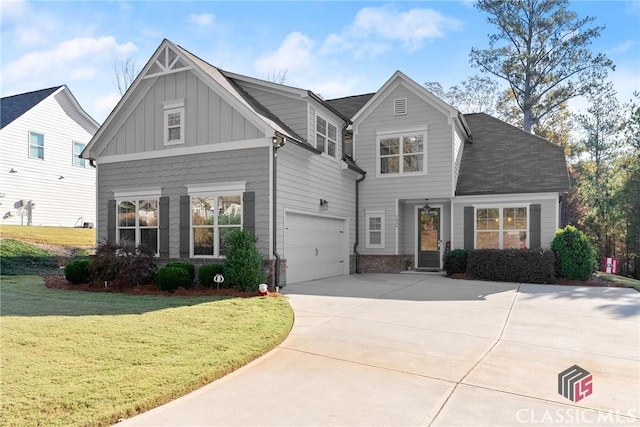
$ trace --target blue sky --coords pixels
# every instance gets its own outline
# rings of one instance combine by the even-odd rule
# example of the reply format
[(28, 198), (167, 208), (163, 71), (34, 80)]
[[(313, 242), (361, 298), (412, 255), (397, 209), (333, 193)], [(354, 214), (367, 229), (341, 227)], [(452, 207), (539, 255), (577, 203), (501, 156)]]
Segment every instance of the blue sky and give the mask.
[[(286, 71), (286, 84), (312, 90), (327, 99), (376, 91), (396, 70), (400, 70), (419, 83), (438, 80), (446, 89), (480, 72), (469, 65), (469, 52), (472, 47), (487, 47), (487, 35), (495, 30), (486, 21), (486, 15), (473, 7), (473, 1), (366, 1), (339, 1), (235, 2), (213, 1), (180, 2), (170, 1), (24, 1), (0, 0), (1, 46), (0, 93), (4, 96), (65, 84), (69, 87), (85, 110), (101, 124), (118, 100), (119, 94), (115, 81), (114, 62), (130, 56), (140, 70), (163, 39), (167, 38), (214, 65), (229, 71), (265, 79)], [(601, 37), (592, 44), (593, 51), (606, 53), (616, 64), (616, 71), (609, 75), (623, 101), (628, 100), (634, 90), (640, 90), (640, 0), (628, 1), (574, 1), (569, 6), (581, 16), (595, 16), (595, 24), (607, 26)], [(578, 101), (571, 105), (576, 111), (583, 105)]]

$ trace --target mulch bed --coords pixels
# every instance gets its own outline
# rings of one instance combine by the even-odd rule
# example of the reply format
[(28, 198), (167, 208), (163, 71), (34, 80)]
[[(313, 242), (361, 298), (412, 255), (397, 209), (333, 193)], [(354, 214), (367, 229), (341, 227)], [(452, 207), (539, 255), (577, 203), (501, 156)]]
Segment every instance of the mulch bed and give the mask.
[[(215, 296), (245, 298), (259, 296), (255, 293), (249, 292), (241, 292), (234, 289), (223, 288), (219, 290), (212, 288), (197, 287), (190, 289), (179, 288), (173, 293), (163, 291), (157, 288), (154, 284), (142, 285), (129, 288), (120, 289), (105, 287), (101, 283), (83, 284), (71, 284), (63, 275), (41, 275), (46, 287), (52, 289), (58, 289), (95, 292), (108, 292), (135, 295), (179, 296)], [(277, 296), (278, 294), (270, 291), (269, 296)]]

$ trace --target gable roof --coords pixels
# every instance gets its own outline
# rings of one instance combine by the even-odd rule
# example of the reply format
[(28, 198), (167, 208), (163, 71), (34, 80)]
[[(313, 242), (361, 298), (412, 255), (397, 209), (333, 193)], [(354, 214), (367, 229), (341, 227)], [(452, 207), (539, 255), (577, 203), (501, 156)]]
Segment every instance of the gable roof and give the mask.
[(336, 110), (349, 119), (353, 117), (376, 93), (370, 93), (368, 94), (350, 96), (339, 98), (327, 100), (326, 103), (333, 107)]
[(471, 195), (521, 193), (567, 191), (570, 187), (565, 157), (563, 149), (547, 140), (529, 133), (484, 113), (464, 114), (472, 135), (472, 142), (465, 143), (456, 192), (456, 196)]
[(0, 129), (6, 126), (22, 115), (49, 96), (64, 86), (57, 86), (49, 88), (0, 98)]

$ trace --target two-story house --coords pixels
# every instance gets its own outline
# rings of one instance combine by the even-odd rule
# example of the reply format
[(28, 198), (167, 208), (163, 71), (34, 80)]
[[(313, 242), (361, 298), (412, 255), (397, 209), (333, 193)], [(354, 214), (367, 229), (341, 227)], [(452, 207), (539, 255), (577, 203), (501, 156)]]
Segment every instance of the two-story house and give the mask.
[(46, 89), (0, 98), (1, 113), (0, 142), (2, 153), (0, 157), (0, 213), (2, 217), (0, 224), (60, 226), (69, 227), (92, 227), (96, 220), (96, 169), (80, 155), (99, 127), (95, 120), (83, 110), (67, 86), (63, 85)]
[(236, 227), (251, 230), (277, 284), (366, 271), (398, 272), (409, 258), (415, 268), (440, 268), (446, 248), (548, 246), (559, 222), (558, 202), (561, 193), (569, 188), (563, 151), (550, 143), (483, 114), (464, 116), (398, 71), (374, 94), (325, 101), (310, 91), (269, 82), (221, 70), (165, 39), (81, 155), (97, 164), (98, 240), (149, 245), (161, 258), (222, 259), (225, 253), (225, 236)]

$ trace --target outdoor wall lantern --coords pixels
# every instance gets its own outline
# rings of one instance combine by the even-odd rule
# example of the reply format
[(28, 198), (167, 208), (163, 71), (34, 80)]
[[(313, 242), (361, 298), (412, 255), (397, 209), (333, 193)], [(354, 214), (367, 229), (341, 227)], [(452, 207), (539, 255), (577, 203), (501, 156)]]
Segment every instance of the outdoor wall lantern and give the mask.
[(423, 208), (423, 211), (424, 209), (425, 213), (427, 213), (431, 211), (431, 208), (428, 203), (428, 199), (429, 198), (425, 199), (425, 204)]
[(328, 201), (324, 199), (320, 199), (320, 206), (323, 210), (327, 210), (329, 206), (328, 203), (329, 203)]
[(16, 173), (19, 172), (14, 169), (14, 168), (10, 168), (12, 169), (8, 172), (10, 173), (14, 174), (12, 173)]

